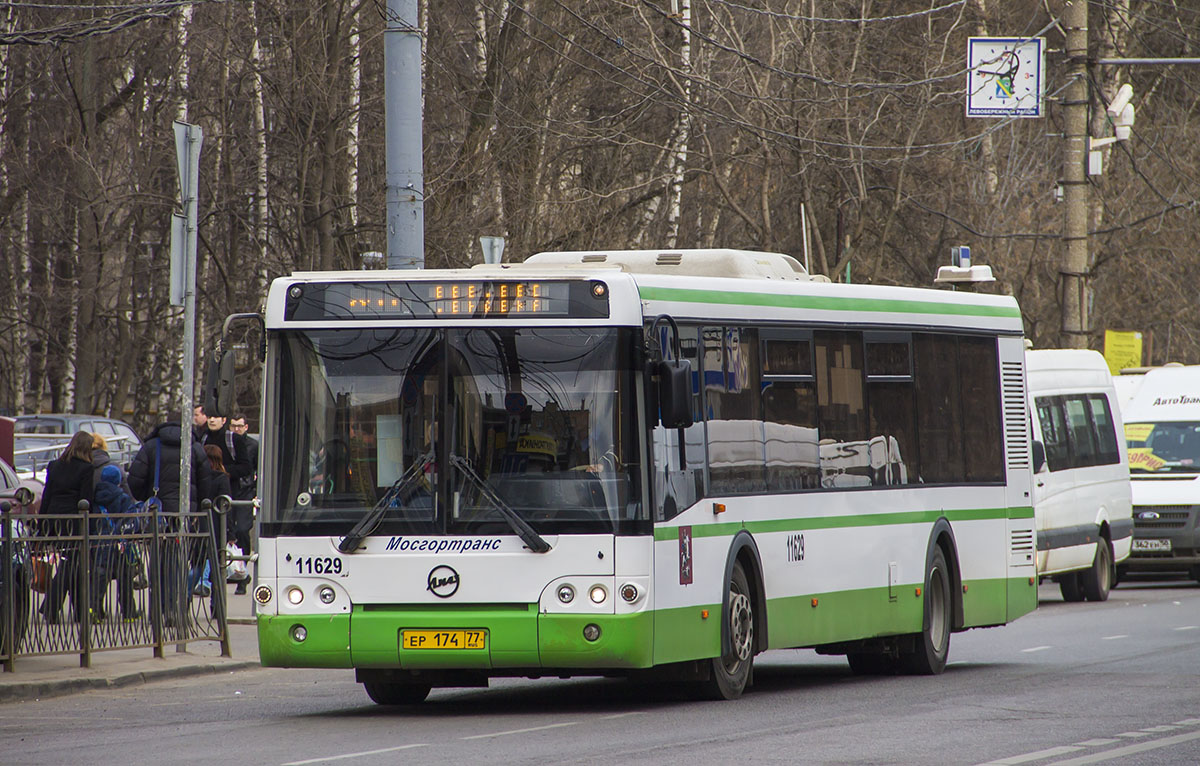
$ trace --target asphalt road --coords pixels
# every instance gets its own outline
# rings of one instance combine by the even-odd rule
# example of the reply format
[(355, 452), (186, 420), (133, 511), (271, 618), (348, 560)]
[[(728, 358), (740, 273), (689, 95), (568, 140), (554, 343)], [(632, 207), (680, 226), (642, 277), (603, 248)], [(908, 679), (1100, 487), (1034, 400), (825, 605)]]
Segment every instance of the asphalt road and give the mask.
[(1054, 585), (1043, 585), (1040, 610), (1006, 627), (955, 634), (950, 663), (944, 676), (867, 678), (851, 675), (843, 659), (800, 650), (770, 652), (757, 658), (755, 688), (737, 702), (694, 702), (673, 689), (594, 679), (497, 681), (487, 690), (435, 690), (422, 707), (389, 710), (372, 705), (348, 671), (254, 670), (0, 706), (0, 764), (343, 764), (353, 766), (388, 764), (562, 763), (579, 764), (1033, 764), (1200, 764), (1200, 587), (1183, 581), (1122, 584), (1105, 604), (1063, 604)]

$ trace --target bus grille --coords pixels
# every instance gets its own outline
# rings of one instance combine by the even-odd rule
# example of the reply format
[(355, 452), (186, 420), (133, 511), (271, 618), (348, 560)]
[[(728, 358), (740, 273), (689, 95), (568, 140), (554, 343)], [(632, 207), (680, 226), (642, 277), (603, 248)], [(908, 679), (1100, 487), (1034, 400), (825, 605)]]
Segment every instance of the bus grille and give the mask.
[(1013, 530), (1011, 533), (1011, 551), (1014, 553), (1032, 552), (1034, 548), (1033, 538), (1034, 534), (1032, 530)]
[(1024, 378), (1023, 365), (1019, 362), (1002, 362), (1001, 366), (1006, 450), (1008, 457), (1008, 466), (1012, 469), (1023, 469), (1030, 467), (1030, 446), (1027, 427), (1026, 403), (1023, 384)]

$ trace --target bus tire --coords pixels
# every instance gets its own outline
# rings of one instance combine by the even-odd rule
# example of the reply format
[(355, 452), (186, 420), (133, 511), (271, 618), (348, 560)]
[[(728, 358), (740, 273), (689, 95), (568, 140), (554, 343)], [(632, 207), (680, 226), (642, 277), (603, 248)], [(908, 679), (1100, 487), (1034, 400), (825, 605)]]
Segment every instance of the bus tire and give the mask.
[(1084, 600), (1084, 596), (1081, 586), (1079, 573), (1073, 572), (1058, 577), (1058, 581), (1064, 602), (1080, 602)]
[(382, 682), (364, 682), (363, 686), (369, 698), (377, 704), (388, 706), (412, 705), (422, 703), (431, 691), (431, 684)]
[(1079, 578), (1083, 594), (1088, 601), (1102, 602), (1107, 600), (1112, 586), (1113, 572), (1113, 559), (1110, 546), (1107, 539), (1102, 537), (1098, 540), (1096, 553), (1091, 567), (1080, 574)]
[(752, 593), (748, 579), (740, 562), (734, 562), (725, 598), (729, 609), (723, 616), (727, 623), (730, 647), (729, 652), (711, 660), (710, 678), (704, 685), (705, 696), (712, 699), (733, 700), (741, 696), (750, 677), (754, 655), (754, 617)]
[(915, 675), (936, 675), (942, 673), (947, 661), (953, 615), (950, 585), (951, 580), (945, 556), (940, 546), (935, 546), (927, 568), (923, 605), (923, 630), (914, 636), (916, 645), (914, 652), (902, 655), (903, 670)]

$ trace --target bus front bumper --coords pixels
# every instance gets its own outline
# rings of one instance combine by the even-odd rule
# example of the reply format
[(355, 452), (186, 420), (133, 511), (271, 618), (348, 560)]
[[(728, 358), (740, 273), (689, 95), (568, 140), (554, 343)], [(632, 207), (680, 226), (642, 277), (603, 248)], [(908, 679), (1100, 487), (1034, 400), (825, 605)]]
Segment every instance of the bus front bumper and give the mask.
[[(264, 666), (291, 667), (499, 670), (524, 668), (539, 669), (615, 670), (647, 668), (652, 665), (653, 614), (649, 612), (615, 615), (538, 614), (535, 604), (498, 607), (483, 606), (450, 611), (401, 606), (356, 606), (351, 614), (323, 615), (257, 616), (260, 658)], [(404, 630), (485, 632), (484, 647), (476, 649), (407, 649), (402, 646)]]

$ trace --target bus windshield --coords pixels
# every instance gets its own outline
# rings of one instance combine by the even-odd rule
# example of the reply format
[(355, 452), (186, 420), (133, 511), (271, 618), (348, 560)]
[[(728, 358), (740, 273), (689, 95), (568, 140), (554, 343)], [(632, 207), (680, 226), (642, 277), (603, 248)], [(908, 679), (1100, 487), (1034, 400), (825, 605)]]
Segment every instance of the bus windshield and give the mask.
[(263, 505), (263, 534), (346, 535), (367, 516), (379, 519), (368, 534), (512, 534), (512, 512), (541, 533), (631, 531), (647, 519), (642, 503), (632, 348), (636, 338), (633, 328), (488, 328), (450, 329), (416, 328), (364, 328), (284, 332), (280, 338), (277, 372), (278, 475), (273, 501)]
[(1125, 423), (1125, 432), (1128, 448), (1130, 471), (1134, 473), (1200, 473), (1200, 422), (1163, 422), (1159, 423)]

